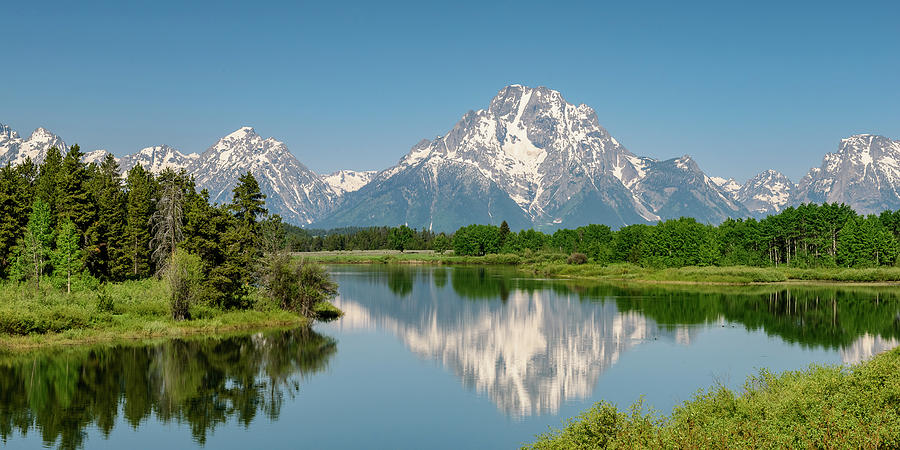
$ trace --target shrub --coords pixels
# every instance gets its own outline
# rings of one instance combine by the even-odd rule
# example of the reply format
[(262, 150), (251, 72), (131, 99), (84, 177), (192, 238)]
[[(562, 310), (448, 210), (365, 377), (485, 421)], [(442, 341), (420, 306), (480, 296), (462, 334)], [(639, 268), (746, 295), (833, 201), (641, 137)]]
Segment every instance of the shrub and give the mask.
[(567, 259), (567, 264), (579, 265), (587, 263), (588, 260), (586, 255), (582, 253), (575, 252), (570, 255)]
[(282, 309), (298, 312), (307, 317), (315, 317), (314, 307), (320, 302), (328, 300), (337, 294), (337, 286), (322, 266), (300, 260), (294, 260), (288, 253), (282, 252), (271, 255), (262, 271), (261, 277), (264, 290), (267, 295), (278, 303)]
[(179, 248), (172, 256), (165, 272), (165, 277), (171, 289), (171, 300), (170, 304), (172, 316), (175, 320), (186, 320), (190, 319), (189, 307), (198, 294), (202, 278), (202, 263), (199, 257)]

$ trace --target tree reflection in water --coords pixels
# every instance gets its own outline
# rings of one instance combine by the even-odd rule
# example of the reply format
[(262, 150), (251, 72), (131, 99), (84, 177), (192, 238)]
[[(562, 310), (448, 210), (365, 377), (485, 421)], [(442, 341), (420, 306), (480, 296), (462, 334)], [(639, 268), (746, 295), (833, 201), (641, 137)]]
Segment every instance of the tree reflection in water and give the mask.
[(44, 352), (0, 358), (0, 435), (5, 443), (16, 431), (24, 435), (33, 430), (40, 433), (45, 445), (68, 449), (84, 447), (87, 426), (95, 426), (107, 437), (112, 431), (119, 413), (134, 428), (152, 416), (164, 423), (174, 422), (189, 424), (194, 439), (201, 444), (205, 443), (207, 434), (230, 418), (247, 427), (261, 414), (269, 420), (278, 420), (284, 400), (296, 396), (304, 377), (325, 369), (331, 356), (336, 352), (336, 342), (307, 328), (221, 338), (178, 339), (154, 345), (123, 345)]

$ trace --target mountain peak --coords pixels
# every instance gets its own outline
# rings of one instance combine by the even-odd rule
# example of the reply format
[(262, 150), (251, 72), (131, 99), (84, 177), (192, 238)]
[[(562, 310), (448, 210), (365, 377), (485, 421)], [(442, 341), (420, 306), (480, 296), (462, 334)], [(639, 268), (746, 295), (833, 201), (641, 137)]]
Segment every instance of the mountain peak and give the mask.
[(222, 138), (225, 139), (242, 139), (248, 137), (258, 136), (254, 128), (249, 126), (244, 126)]

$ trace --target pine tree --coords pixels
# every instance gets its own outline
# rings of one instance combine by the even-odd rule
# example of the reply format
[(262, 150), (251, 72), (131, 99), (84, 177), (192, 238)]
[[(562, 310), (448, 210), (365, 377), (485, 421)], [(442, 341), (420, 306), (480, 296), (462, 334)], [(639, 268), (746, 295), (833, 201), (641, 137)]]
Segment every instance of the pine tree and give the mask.
[(152, 272), (151, 265), (150, 242), (151, 238), (149, 223), (154, 210), (153, 198), (156, 194), (155, 181), (152, 174), (143, 169), (139, 164), (128, 171), (125, 185), (126, 189), (126, 218), (122, 244), (123, 252), (127, 261), (127, 272), (133, 277), (139, 278), (147, 276)]
[(8, 165), (0, 169), (0, 274), (8, 275), (11, 264), (11, 253), (18, 240), (23, 234), (28, 219), (29, 201), (28, 183), (17, 170)]
[(53, 254), (53, 262), (55, 275), (66, 277), (67, 293), (71, 293), (71, 282), (72, 276), (80, 271), (81, 265), (81, 250), (80, 243), (82, 238), (79, 233), (78, 229), (74, 222), (69, 219), (61, 223), (60, 228), (57, 234), (56, 244), (56, 248)]
[(88, 186), (90, 179), (86, 164), (81, 161), (83, 155), (77, 144), (71, 147), (63, 159), (61, 169), (58, 178), (59, 186), (58, 207), (57, 216), (60, 223), (70, 220), (74, 223), (82, 237), (96, 218), (96, 207), (89, 193)]
[(267, 211), (265, 207), (265, 196), (261, 191), (258, 182), (249, 170), (246, 174), (239, 177), (238, 183), (233, 190), (233, 199), (229, 208), (235, 215), (243, 226), (254, 232), (259, 218), (266, 215)]
[(124, 247), (125, 215), (121, 214), (126, 207), (126, 198), (122, 190), (122, 183), (118, 164), (112, 155), (108, 155), (98, 167), (91, 166), (94, 173), (91, 179), (91, 188), (92, 196), (97, 202), (96, 220), (90, 224), (87, 233), (88, 251), (87, 266), (91, 273), (102, 280), (122, 279), (127, 272), (128, 262)]

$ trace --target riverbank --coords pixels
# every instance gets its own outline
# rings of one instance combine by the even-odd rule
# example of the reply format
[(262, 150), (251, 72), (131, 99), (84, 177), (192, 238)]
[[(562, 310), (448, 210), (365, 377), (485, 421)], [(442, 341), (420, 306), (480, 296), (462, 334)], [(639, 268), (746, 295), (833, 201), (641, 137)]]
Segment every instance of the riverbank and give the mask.
[[(226, 311), (203, 305), (191, 305), (191, 320), (176, 321), (171, 318), (168, 288), (164, 282), (152, 279), (106, 284), (100, 287), (76, 285), (70, 295), (46, 282), (37, 288), (32, 284), (7, 283), (0, 286), (0, 351), (14, 352), (44, 347), (88, 344), (126, 340), (178, 337), (201, 334), (217, 334), (231, 331), (308, 325), (309, 319), (281, 309), (263, 296), (253, 296), (251, 309)], [(340, 312), (328, 311), (333, 315)]]
[(864, 284), (900, 284), (900, 267), (856, 268), (822, 268), (806, 269), (786, 267), (715, 266), (707, 267), (655, 268), (644, 267), (632, 264), (567, 264), (567, 255), (539, 253), (527, 256), (508, 254), (477, 256), (457, 256), (450, 254), (439, 254), (429, 251), (416, 251), (402, 252), (379, 250), (375, 251), (353, 251), (297, 253), (293, 255), (312, 261), (331, 264), (423, 264), (446, 265), (498, 265), (514, 267), (532, 275), (546, 277), (675, 284), (732, 284), (821, 283)]
[(540, 449), (603, 448), (895, 448), (900, 447), (900, 349), (895, 349), (852, 367), (812, 367), (806, 370), (777, 375), (764, 371), (748, 380), (743, 390), (739, 392), (720, 387), (701, 392), (666, 416), (648, 410), (638, 401), (626, 413), (603, 401), (566, 424), (562, 429), (542, 434), (527, 448)]

